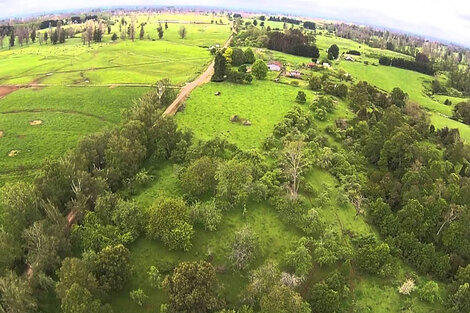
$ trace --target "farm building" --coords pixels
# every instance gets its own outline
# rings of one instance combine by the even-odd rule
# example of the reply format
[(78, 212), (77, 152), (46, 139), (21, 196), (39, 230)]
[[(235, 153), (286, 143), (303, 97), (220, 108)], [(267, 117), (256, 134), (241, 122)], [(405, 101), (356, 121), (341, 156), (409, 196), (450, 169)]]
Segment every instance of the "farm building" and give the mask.
[(355, 61), (353, 57), (349, 56), (345, 56), (344, 60), (345, 59), (347, 61), (354, 62)]
[(321, 65), (326, 68), (330, 68), (331, 66), (329, 63), (325, 62)]
[(318, 65), (315, 63), (311, 62), (307, 64), (307, 68), (311, 69), (316, 67)]
[(272, 61), (268, 63), (268, 69), (271, 71), (277, 71), (279, 72), (281, 70), (282, 66), (283, 65), (279, 62), (275, 61)]

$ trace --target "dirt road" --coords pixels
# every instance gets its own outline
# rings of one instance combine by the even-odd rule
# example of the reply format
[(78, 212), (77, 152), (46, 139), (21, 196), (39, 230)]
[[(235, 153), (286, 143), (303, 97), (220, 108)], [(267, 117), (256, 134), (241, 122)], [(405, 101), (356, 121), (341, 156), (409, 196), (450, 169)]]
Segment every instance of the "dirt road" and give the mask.
[[(205, 84), (209, 82), (214, 72), (214, 61), (212, 61), (208, 68), (195, 80), (185, 85), (180, 91), (177, 97), (169, 107), (165, 110), (164, 115), (172, 116), (176, 114), (179, 108), (193, 90), (197, 87), (201, 85)], [(228, 48), (233, 38), (233, 33), (225, 43), (223, 47)]]

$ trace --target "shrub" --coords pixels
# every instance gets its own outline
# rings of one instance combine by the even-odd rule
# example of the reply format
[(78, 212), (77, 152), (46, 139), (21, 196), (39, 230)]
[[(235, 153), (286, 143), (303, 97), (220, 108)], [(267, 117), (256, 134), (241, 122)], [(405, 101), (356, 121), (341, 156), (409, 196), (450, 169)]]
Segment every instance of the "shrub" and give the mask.
[(246, 226), (245, 226), (237, 232), (234, 240), (230, 257), (231, 262), (238, 270), (242, 270), (249, 266), (249, 265), (253, 260), (259, 248), (258, 240), (254, 233)]
[(260, 80), (265, 79), (267, 75), (268, 69), (266, 64), (263, 60), (259, 60), (259, 59), (255, 61), (252, 67), (252, 72), (255, 77)]
[(437, 283), (433, 281), (427, 281), (422, 287), (418, 288), (418, 294), (421, 300), (425, 301), (432, 304), (434, 303), (438, 303), (442, 301), (439, 291), (439, 287)]
[(148, 297), (141, 288), (138, 289), (130, 291), (130, 297), (132, 300), (133, 301), (140, 306), (142, 306), (144, 303), (148, 298)]
[(220, 223), (222, 219), (222, 214), (221, 210), (216, 207), (215, 201), (203, 202), (205, 203), (197, 202), (191, 207), (190, 212), (191, 219), (193, 223), (197, 223), (203, 225), (206, 230), (215, 231)]
[(306, 94), (302, 91), (298, 91), (298, 93), (296, 97), (296, 101), (297, 103), (304, 104), (306, 101)]
[(316, 76), (312, 76), (309, 81), (309, 85), (310, 89), (314, 90), (315, 91), (321, 90), (322, 86), (322, 79), (320, 77)]

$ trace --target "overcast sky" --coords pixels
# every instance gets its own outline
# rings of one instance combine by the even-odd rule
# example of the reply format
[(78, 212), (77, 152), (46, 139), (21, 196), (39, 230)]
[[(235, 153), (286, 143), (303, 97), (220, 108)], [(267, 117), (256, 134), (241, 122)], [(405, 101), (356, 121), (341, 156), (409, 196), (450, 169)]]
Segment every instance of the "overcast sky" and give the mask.
[(470, 0), (464, 0), (361, 0), (234, 0), (230, 1), (226, 0), (219, 1), (211, 0), (171, 0), (163, 1), (141, 0), (81, 0), (77, 1), (57, 0), (0, 0), (0, 17), (23, 16), (30, 13), (46, 13), (46, 11), (92, 7), (131, 5), (184, 5), (211, 6), (235, 9), (243, 9), (280, 12), (306, 16), (328, 18), (396, 29), (463, 44), (470, 47)]

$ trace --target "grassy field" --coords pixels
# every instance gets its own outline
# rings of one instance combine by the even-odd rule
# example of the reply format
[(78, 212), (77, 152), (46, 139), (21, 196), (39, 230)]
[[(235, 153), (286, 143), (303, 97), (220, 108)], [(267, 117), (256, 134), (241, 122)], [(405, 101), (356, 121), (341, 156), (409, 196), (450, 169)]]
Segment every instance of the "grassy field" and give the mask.
[[(186, 101), (186, 106), (184, 111), (175, 116), (180, 127), (192, 129), (198, 139), (208, 139), (217, 135), (230, 141), (244, 149), (259, 148), (264, 140), (272, 131), (274, 126), (295, 103), (296, 94), (301, 88), (279, 84), (268, 81), (255, 81), (250, 85), (239, 85), (227, 83), (210, 83), (196, 89), (191, 95), (190, 99)], [(241, 123), (233, 123), (229, 120), (234, 114), (243, 119), (248, 119), (253, 125), (244, 127)], [(307, 102), (311, 102), (313, 98), (313, 93), (307, 91)], [(221, 96), (213, 96), (216, 91), (221, 91)]]
[[(16, 177), (31, 176), (47, 157), (56, 158), (63, 154), (66, 149), (76, 146), (79, 139), (86, 134), (97, 132), (120, 122), (121, 116), (121, 111), (131, 106), (134, 102), (147, 88), (118, 87), (113, 89), (96, 87), (51, 87), (37, 90), (29, 89), (21, 89), (0, 100), (0, 130), (4, 132), (0, 140), (0, 183)], [(13, 149), (19, 152), (14, 158), (8, 155)], [(29, 125), (32, 120), (42, 121), (41, 125)]]
[[(216, 17), (223, 20), (224, 25), (209, 24), (215, 17), (211, 15), (179, 14), (135, 15), (136, 26), (146, 21), (144, 40), (119, 40), (112, 42), (110, 38), (113, 31), (120, 35), (118, 23), (114, 25), (110, 34), (104, 35), (103, 42), (93, 44), (89, 47), (83, 44), (79, 34), (59, 45), (33, 43), (8, 49), (0, 50), (0, 85), (17, 85), (40, 84), (41, 88), (24, 88), (0, 99), (0, 131), (4, 132), (0, 147), (0, 185), (7, 181), (34, 176), (35, 171), (46, 157), (57, 157), (75, 145), (82, 136), (119, 123), (122, 110), (129, 107), (156, 81), (163, 78), (171, 78), (172, 84), (181, 85), (192, 80), (203, 71), (212, 59), (208, 46), (225, 43), (230, 33), (230, 27), (225, 17)], [(170, 21), (162, 39), (158, 39), (156, 29), (161, 21)], [(187, 31), (187, 37), (181, 40), (177, 31), (184, 26)], [(28, 125), (31, 120), (41, 120), (44, 124), (35, 126)], [(14, 158), (8, 156), (13, 149), (19, 152)], [(206, 24), (194, 24), (195, 21)]]

